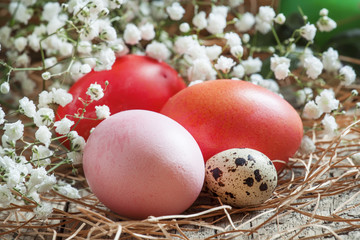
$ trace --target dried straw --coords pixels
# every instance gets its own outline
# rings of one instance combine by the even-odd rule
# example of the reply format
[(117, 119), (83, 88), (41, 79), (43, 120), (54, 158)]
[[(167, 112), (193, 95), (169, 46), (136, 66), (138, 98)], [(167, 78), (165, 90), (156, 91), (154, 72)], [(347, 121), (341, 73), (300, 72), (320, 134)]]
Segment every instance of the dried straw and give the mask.
[[(271, 199), (258, 206), (242, 208), (234, 208), (222, 204), (218, 198), (214, 197), (204, 189), (196, 202), (182, 215), (151, 217), (147, 219), (136, 221), (122, 217), (110, 211), (99, 202), (89, 190), (82, 175), (76, 176), (72, 175), (71, 169), (64, 169), (56, 174), (61, 178), (75, 179), (79, 182), (79, 186), (84, 192), (84, 197), (80, 199), (71, 199), (54, 192), (43, 196), (43, 199), (53, 202), (56, 207), (51, 217), (46, 221), (37, 220), (32, 214), (32, 210), (35, 206), (29, 198), (29, 205), (23, 206), (13, 205), (6, 209), (1, 209), (0, 236), (21, 239), (31, 239), (36, 236), (41, 239), (157, 239), (161, 238), (170, 239), (235, 239), (241, 236), (242, 239), (299, 239), (313, 239), (331, 236), (337, 239), (343, 239), (344, 234), (355, 233), (360, 226), (360, 199), (359, 165), (352, 160), (352, 155), (360, 151), (360, 120), (354, 121), (354, 117), (358, 117), (360, 113), (353, 115), (341, 115), (337, 117), (337, 122), (341, 126), (341, 130), (337, 136), (331, 139), (324, 139), (321, 129), (317, 127), (319, 123), (314, 121), (304, 121), (304, 125), (311, 127), (307, 134), (315, 140), (317, 149), (314, 153), (302, 155), (298, 153), (289, 161), (288, 167), (279, 176), (278, 185)], [(347, 89), (340, 88), (337, 94), (345, 97)], [(342, 105), (349, 109), (354, 107), (348, 103)], [(350, 101), (353, 105), (357, 101)]]

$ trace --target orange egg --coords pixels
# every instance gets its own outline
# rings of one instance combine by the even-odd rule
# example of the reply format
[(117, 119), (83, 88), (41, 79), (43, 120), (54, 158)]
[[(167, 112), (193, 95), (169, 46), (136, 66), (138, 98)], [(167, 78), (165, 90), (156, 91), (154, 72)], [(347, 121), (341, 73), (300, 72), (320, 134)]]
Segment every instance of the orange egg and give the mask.
[[(303, 125), (298, 113), (289, 103), (278, 95), (264, 88), (245, 81), (227, 80), (215, 80), (197, 84), (182, 90), (168, 100), (162, 109), (161, 113), (173, 119), (181, 124), (192, 134), (199, 145), (202, 151), (205, 161), (214, 155), (222, 151), (233, 148), (249, 148), (257, 150), (267, 155), (273, 161), (278, 172), (285, 166), (284, 162), (286, 162), (294, 155), (300, 145), (303, 134)], [(283, 162), (276, 162), (273, 160), (282, 160)]]

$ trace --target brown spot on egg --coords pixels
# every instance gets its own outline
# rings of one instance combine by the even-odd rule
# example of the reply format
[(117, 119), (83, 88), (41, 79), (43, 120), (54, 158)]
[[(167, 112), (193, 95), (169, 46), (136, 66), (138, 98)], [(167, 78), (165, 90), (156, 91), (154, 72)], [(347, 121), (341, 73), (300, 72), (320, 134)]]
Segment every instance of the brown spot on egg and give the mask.
[(215, 169), (209, 171), (213, 174), (212, 175), (217, 182), (217, 180), (220, 176), (221, 178), (222, 173), (223, 173), (219, 168), (215, 168)]
[(226, 185), (222, 182), (220, 182), (218, 183), (220, 187), (224, 187)]
[(261, 192), (262, 191), (266, 191), (268, 188), (267, 184), (266, 183), (262, 183), (259, 188)]
[(225, 192), (225, 194), (229, 196), (231, 198), (235, 199), (236, 197), (230, 192)]
[(236, 166), (242, 166), (247, 165), (247, 163), (246, 159), (242, 158), (236, 158), (235, 161)]
[(246, 191), (246, 193), (249, 197), (250, 193), (250, 192)]
[(254, 182), (254, 179), (252, 177), (248, 177), (246, 180), (245, 178), (243, 183), (249, 186), (250, 187), (252, 187)]
[(257, 182), (260, 182), (262, 179), (262, 175), (261, 177), (260, 170), (258, 169), (254, 171), (255, 178)]

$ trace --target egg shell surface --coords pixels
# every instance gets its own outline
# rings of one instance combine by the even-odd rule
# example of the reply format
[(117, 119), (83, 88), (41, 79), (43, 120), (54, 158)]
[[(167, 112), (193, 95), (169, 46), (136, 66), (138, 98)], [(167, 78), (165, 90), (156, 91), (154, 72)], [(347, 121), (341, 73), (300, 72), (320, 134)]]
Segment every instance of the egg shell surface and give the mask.
[(264, 154), (256, 150), (245, 148), (235, 148), (220, 152), (209, 159), (206, 163), (206, 169), (205, 180), (207, 188), (217, 195), (222, 201), (224, 203), (237, 207), (251, 206), (260, 204), (270, 198), (277, 184), (277, 172), (271, 160)]
[(123, 216), (135, 219), (143, 219), (149, 216), (157, 216), (181, 213), (191, 206), (198, 196), (202, 188), (204, 181), (205, 169), (203, 157), (200, 148), (189, 132), (175, 121), (161, 114), (145, 110), (128, 110), (113, 115), (101, 122), (91, 134), (84, 149), (83, 166), (85, 175), (90, 188), (102, 203), (113, 211)]
[(246, 81), (242, 81), (222, 79), (212, 81), (206, 81), (186, 88), (180, 91), (169, 99), (162, 109), (161, 113), (177, 121), (189, 131), (194, 137), (198, 143), (202, 151), (205, 161), (214, 155), (222, 151), (233, 148), (249, 148), (257, 150), (263, 153), (272, 160), (282, 160), (273, 162), (279, 172), (284, 168), (285, 164), (295, 153), (300, 146), (303, 134), (303, 126), (301, 118), (295, 109), (285, 100), (278, 95), (262, 87)]

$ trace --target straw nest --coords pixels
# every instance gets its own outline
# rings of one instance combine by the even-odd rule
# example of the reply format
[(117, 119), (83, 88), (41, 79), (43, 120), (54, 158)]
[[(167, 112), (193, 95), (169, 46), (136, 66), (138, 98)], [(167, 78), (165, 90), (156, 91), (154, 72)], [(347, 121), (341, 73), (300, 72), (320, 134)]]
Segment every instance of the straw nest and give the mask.
[[(355, 104), (360, 101), (360, 97), (351, 97), (351, 89), (356, 89), (360, 92), (360, 85), (345, 87), (334, 84), (322, 87), (334, 87), (337, 99), (341, 101), (343, 109), (349, 113), (335, 117), (339, 126), (339, 134), (331, 139), (324, 138), (322, 130), (319, 126), (321, 120), (303, 120), (304, 127), (308, 136), (313, 139), (316, 145), (316, 151), (308, 154), (297, 153), (294, 157), (290, 159), (287, 167), (279, 176), (278, 185), (270, 199), (258, 206), (245, 208), (233, 208), (223, 203), (204, 188), (196, 202), (182, 215), (155, 217), (137, 221), (125, 218), (110, 211), (92, 194), (88, 187), (80, 166), (78, 174), (74, 175), (71, 167), (63, 168), (56, 172), (57, 177), (75, 181), (83, 196), (81, 199), (71, 199), (54, 192), (41, 195), (44, 200), (51, 201), (54, 205), (54, 212), (48, 220), (37, 220), (32, 212), (36, 205), (28, 198), (28, 204), (19, 206), (15, 205), (5, 209), (0, 209), (0, 239), (187, 239), (316, 239), (328, 237), (338, 239), (346, 238), (353, 239), (360, 236), (360, 163), (355, 161), (352, 156), (360, 151), (360, 117), (360, 110), (355, 108)], [(343, 57), (342, 60), (358, 64), (358, 60)], [(35, 75), (31, 75), (34, 80), (40, 82), (42, 77)]]
[(29, 204), (20, 206), (13, 205), (9, 208), (0, 210), (0, 237), (15, 239), (70, 239), (228, 239), (291, 239), (309, 239), (324, 238), (329, 236), (341, 239), (344, 234), (352, 239), (359, 233), (360, 221), (359, 209), (360, 205), (360, 162), (356, 162), (351, 156), (360, 151), (360, 121), (356, 118), (360, 116), (360, 110), (355, 108), (355, 104), (360, 101), (359, 97), (351, 97), (350, 89), (356, 89), (360, 92), (360, 87), (355, 85), (348, 87), (335, 86), (336, 97), (341, 100), (343, 110), (347, 110), (348, 114), (338, 115), (336, 119), (339, 126), (339, 134), (331, 139), (324, 138), (322, 130), (318, 127), (321, 120), (303, 120), (306, 135), (313, 139), (316, 144), (316, 151), (309, 154), (303, 154), (297, 153), (289, 162), (288, 166), (279, 176), (278, 185), (271, 198), (259, 206), (246, 208), (235, 208), (222, 204), (220, 200), (212, 195), (204, 188), (196, 202), (182, 215), (155, 217), (137, 221), (127, 219), (110, 211), (99, 202), (89, 189), (79, 166), (80, 172), (74, 176), (71, 167), (61, 169), (55, 173), (60, 178), (76, 181), (83, 197), (75, 200), (52, 192), (42, 196), (44, 200), (51, 201), (55, 207), (53, 213), (49, 219), (40, 221), (35, 218), (32, 212), (36, 205), (28, 199)]

